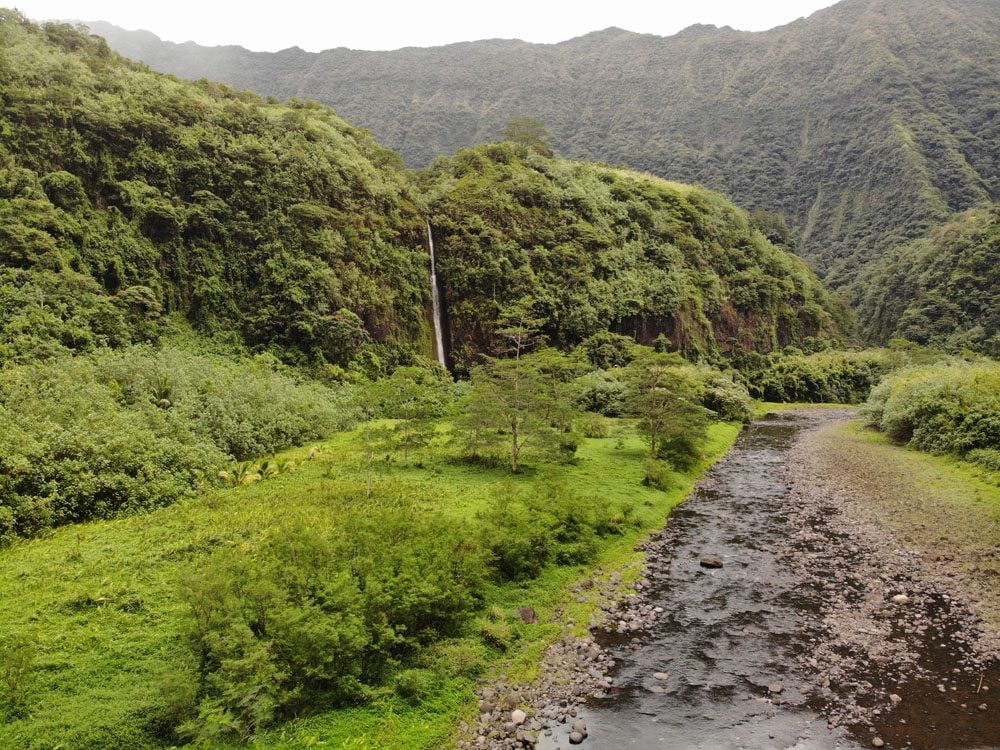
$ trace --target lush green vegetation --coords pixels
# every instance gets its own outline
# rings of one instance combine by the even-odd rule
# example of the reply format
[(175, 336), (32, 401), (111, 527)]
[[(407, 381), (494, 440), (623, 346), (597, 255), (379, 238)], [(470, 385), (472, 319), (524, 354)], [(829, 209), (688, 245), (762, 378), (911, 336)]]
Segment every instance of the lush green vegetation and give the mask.
[(440, 246), (438, 272), (446, 296), (452, 359), (463, 374), (494, 345), (490, 333), (507, 306), (530, 292), (551, 343), (565, 350), (609, 326), (649, 344), (661, 333), (689, 357), (710, 356), (733, 344), (761, 350), (833, 337), (849, 326), (843, 312), (800, 261), (767, 241), (760, 229), (781, 240), (780, 222), (752, 219), (715, 193), (618, 170), (548, 158), (539, 132), (522, 132), (531, 121), (514, 121), (510, 136), (522, 140), (465, 151), (410, 181), (397, 157), (317, 103), (266, 104), (257, 96), (203, 81), (191, 84), (153, 73), (112, 53), (104, 42), (65, 25), (33, 26), (11, 10), (0, 15), (0, 92), (5, 102), (0, 150), (0, 361), (26, 362), (65, 353), (156, 341), (183, 319), (201, 333), (231, 335), (248, 346), (329, 375), (324, 365), (376, 377), (429, 352), (427, 258), (420, 204), (426, 202)]
[(955, 352), (970, 350), (1000, 358), (1000, 206), (995, 204), (990, 208), (969, 211), (934, 229), (922, 238), (895, 248), (863, 272), (855, 287), (859, 316), (867, 337), (884, 342), (893, 336)]
[[(640, 534), (655, 527), (752, 414), (751, 394), (775, 400), (857, 402), (889, 371), (868, 404), (873, 421), (895, 439), (997, 465), (997, 367), (987, 362), (938, 362), (917, 347), (855, 352), (829, 350), (851, 329), (850, 315), (789, 249), (795, 235), (776, 213), (740, 210), (717, 193), (622, 169), (555, 159), (539, 121), (519, 116), (505, 129), (506, 142), (464, 149), (418, 173), (404, 173), (400, 159), (317, 103), (277, 104), (209, 82), (184, 83), (118, 57), (100, 40), (60, 23), (37, 27), (12, 10), (0, 15), (0, 472), (0, 745), (87, 748), (195, 745), (440, 747), (484, 671), (501, 664), (523, 671), (560, 629), (546, 619), (564, 599), (564, 585), (602, 561), (627, 561)], [(917, 248), (920, 284), (946, 295), (969, 289), (961, 341), (991, 342), (990, 277), (978, 288), (967, 279), (990, 265), (996, 222), (958, 230), (954, 264)], [(430, 362), (426, 220), (434, 231), (450, 361), (461, 381)], [(899, 317), (901, 333), (929, 309), (922, 291)], [(947, 319), (938, 317), (923, 340), (941, 344)], [(523, 604), (538, 609), (542, 623), (523, 623), (516, 613)]]
[(422, 230), (397, 157), (320, 105), (298, 102), (282, 106), (264, 103), (258, 96), (204, 81), (192, 84), (154, 73), (113, 53), (104, 42), (61, 24), (37, 28), (12, 11), (0, 11), (0, 286), (0, 361), (26, 361), (60, 353), (157, 340), (166, 323), (164, 315), (177, 312), (203, 332), (228, 331), (255, 348), (270, 348), (283, 359), (360, 366), (376, 373), (422, 343), (427, 286)]
[(679, 350), (690, 358), (717, 358), (720, 350), (735, 347), (766, 352), (790, 344), (809, 346), (832, 339), (849, 324), (845, 311), (795, 256), (771, 244), (745, 214), (719, 195), (705, 189), (674, 184), (634, 172), (549, 158), (532, 146), (510, 142), (463, 150), (451, 159), (441, 159), (420, 176), (426, 194), (437, 248), (437, 263), (446, 308), (449, 357), (459, 371), (467, 371), (480, 352), (496, 349), (493, 323), (526, 294), (533, 298), (533, 312), (552, 343), (564, 349), (608, 329), (648, 344)]
[(933, 453), (954, 455), (975, 462), (992, 471), (1000, 471), (1000, 366), (995, 361), (948, 359), (934, 364), (906, 368), (892, 374), (873, 390), (865, 410), (870, 423), (895, 441)]
[(551, 133), (552, 146), (565, 157), (625, 165), (676, 180), (703, 184), (732, 196), (739, 205), (783, 214), (798, 236), (798, 247), (838, 284), (852, 280), (868, 260), (957, 212), (1000, 197), (1000, 129), (995, 114), (1000, 65), (1000, 21), (992, 0), (848, 0), (791, 24), (757, 34), (697, 25), (668, 38), (610, 29), (554, 45), (492, 40), (435, 48), (373, 53), (340, 49), (314, 54), (294, 49), (268, 55), (231, 47), (208, 48), (164, 43), (147, 32), (127, 32), (103, 24), (92, 27), (116, 48), (163, 71), (195, 79), (208, 75), (276, 97), (307, 95), (334, 106), (343, 116), (372, 130), (382, 143), (401, 151), (410, 164), (422, 166), (461, 147), (494, 140), (512, 118), (538, 117)]
[[(5, 689), (17, 692), (20, 709), (0, 720), (0, 746), (25, 747), (39, 740), (74, 748), (159, 747), (196, 738), (217, 747), (256, 733), (258, 747), (301, 747), (322, 740), (333, 746), (440, 747), (484, 670), (523, 654), (527, 664), (560, 630), (548, 620), (569, 581), (600, 561), (625, 561), (641, 531), (659, 526), (669, 508), (683, 498), (698, 469), (676, 475), (669, 493), (643, 485), (645, 444), (628, 421), (606, 420), (607, 437), (582, 439), (573, 463), (551, 463), (534, 453), (521, 473), (467, 461), (464, 443), (441, 422), (432, 445), (415, 450), (407, 466), (398, 449), (378, 457), (371, 494), (366, 497), (368, 445), (364, 427), (278, 457), (298, 467), (262, 482), (213, 492), (139, 517), (74, 525), (37, 540), (22, 542), (0, 553), (0, 656), (6, 665), (27, 664)], [(702, 449), (709, 460), (723, 452), (738, 431), (732, 424), (714, 424)], [(543, 620), (538, 625), (521, 624), (516, 607), (534, 606)], [(581, 623), (587, 622), (586, 605), (572, 603)], [(301, 717), (269, 733), (264, 727), (296, 716)], [(35, 643), (30, 654), (12, 632)]]
[[(0, 368), (0, 545), (18, 536), (33, 536), (60, 524), (145, 511), (168, 504), (217, 482), (216, 473), (231, 461), (245, 461), (331, 434), (350, 423), (355, 413), (342, 393), (315, 383), (304, 382), (282, 369), (273, 357), (238, 358), (196, 353), (173, 347), (103, 350), (79, 357), (60, 356), (48, 361)], [(244, 464), (241, 480), (255, 473)]]
[(848, 404), (860, 403), (867, 399), (870, 392), (886, 373), (906, 362), (906, 354), (882, 349), (855, 351), (824, 351), (806, 355), (800, 352), (784, 352), (767, 357), (749, 358), (743, 365), (743, 374), (747, 381), (748, 390), (754, 397), (773, 402), (835, 403)]

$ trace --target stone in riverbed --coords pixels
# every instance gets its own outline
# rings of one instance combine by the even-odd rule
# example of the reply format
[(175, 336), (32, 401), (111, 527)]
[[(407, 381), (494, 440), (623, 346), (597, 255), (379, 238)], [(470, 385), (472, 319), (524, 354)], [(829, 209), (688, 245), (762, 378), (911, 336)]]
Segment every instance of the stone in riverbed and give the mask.
[(572, 731), (581, 734), (583, 738), (587, 738), (588, 734), (586, 722), (581, 719), (577, 719), (572, 726)]
[(769, 693), (774, 694), (780, 694), (784, 689), (784, 685), (780, 682), (776, 682), (768, 685), (768, 689)]
[(669, 679), (669, 674), (664, 672), (657, 672), (652, 675), (654, 679), (664, 681)]
[(906, 594), (897, 594), (892, 597), (891, 600), (894, 604), (903, 605), (908, 604), (910, 600)]
[(514, 725), (519, 726), (525, 723), (527, 717), (525, 712), (520, 709), (516, 709), (511, 714), (511, 720)]
[(880, 737), (875, 737), (872, 741), (873, 747), (880, 748), (884, 747), (885, 743)]
[(584, 741), (585, 737), (581, 733), (577, 732), (572, 732), (569, 736), (569, 740), (570, 744), (576, 745), (580, 744)]
[(701, 567), (710, 568), (722, 568), (724, 564), (723, 560), (717, 557), (708, 556), (700, 558), (700, 563)]

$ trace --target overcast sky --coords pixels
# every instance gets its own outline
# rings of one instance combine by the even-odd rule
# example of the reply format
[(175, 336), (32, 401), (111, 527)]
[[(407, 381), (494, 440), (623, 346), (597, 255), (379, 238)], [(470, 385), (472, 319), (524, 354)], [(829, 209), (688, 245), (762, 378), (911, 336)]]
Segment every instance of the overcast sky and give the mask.
[(68, 19), (88, 21), (103, 20), (130, 29), (146, 29), (171, 42), (194, 41), (203, 45), (237, 44), (258, 51), (274, 51), (296, 45), (312, 52), (337, 47), (381, 50), (412, 46), (429, 46), (488, 38), (517, 38), (534, 42), (553, 43), (614, 25), (635, 32), (670, 35), (696, 22), (747, 30), (762, 30), (781, 25), (833, 4), (833, 0), (700, 0), (680, 2), (676, 0), (605, 0), (601, 2), (547, 2), (543, 0), (503, 0), (486, 3), (450, 0), (401, 1), (369, 0), (278, 0), (265, 3), (252, 0), (237, 3), (185, 0), (150, 1), (142, 0), (15, 0), (12, 4), (32, 20)]

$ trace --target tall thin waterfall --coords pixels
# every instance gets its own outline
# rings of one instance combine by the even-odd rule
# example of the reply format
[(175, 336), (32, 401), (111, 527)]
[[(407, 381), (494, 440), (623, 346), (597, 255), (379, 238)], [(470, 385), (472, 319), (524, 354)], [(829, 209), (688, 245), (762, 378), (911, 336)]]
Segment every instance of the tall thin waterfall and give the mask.
[(435, 266), (435, 257), (433, 236), (429, 220), (426, 224), (430, 259), (430, 282), (432, 298), (434, 336), (437, 359), (443, 368), (447, 369), (443, 339), (440, 302)]

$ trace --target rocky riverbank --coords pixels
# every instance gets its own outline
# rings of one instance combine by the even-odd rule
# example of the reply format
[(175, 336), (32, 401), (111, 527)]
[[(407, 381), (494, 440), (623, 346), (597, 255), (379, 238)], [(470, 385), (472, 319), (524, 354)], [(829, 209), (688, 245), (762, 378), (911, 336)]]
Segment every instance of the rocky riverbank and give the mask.
[[(947, 550), (949, 535), (957, 533), (952, 518), (957, 511), (930, 497), (886, 460), (891, 454), (874, 452), (862, 443), (851, 443), (843, 434), (843, 422), (852, 416), (847, 412), (814, 431), (804, 432), (791, 451), (785, 477), (790, 489), (790, 510), (799, 528), (785, 557), (820, 603), (821, 616), (807, 628), (813, 647), (801, 657), (814, 676), (813, 700), (833, 724), (853, 725), (855, 732), (885, 743), (880, 735), (894, 736), (897, 746), (946, 747), (946, 739), (932, 739), (927, 730), (967, 724), (970, 746), (989, 736), (988, 722), (977, 713), (996, 715), (999, 672), (1000, 640), (995, 628), (981, 618), (981, 582), (970, 581)], [(935, 549), (907, 534), (911, 507), (920, 507), (919, 524), (936, 523), (939, 541)], [(929, 727), (910, 728), (928, 716), (934, 716)], [(981, 736), (973, 729), (982, 725)]]
[[(850, 410), (801, 411), (807, 425), (795, 438), (779, 471), (786, 490), (781, 523), (791, 531), (778, 547), (768, 542), (760, 552), (773, 556), (801, 604), (802, 617), (789, 654), (796, 663), (782, 666), (791, 685), (742, 665), (719, 666), (718, 679), (697, 677), (709, 691), (716, 682), (738, 686), (770, 716), (800, 706), (814, 708), (828, 725), (823, 730), (830, 738), (842, 737), (844, 727), (864, 745), (878, 747), (963, 747), (936, 742), (938, 725), (973, 742), (992, 731), (989, 717), (998, 714), (993, 705), (1000, 690), (995, 632), (983, 625), (967, 592), (955, 585), (955, 573), (946, 566), (928, 566), (925, 551), (903, 545), (871, 509), (872, 500), (849, 473), (829, 464), (830, 436), (854, 414)], [(504, 678), (481, 685), (478, 719), (463, 728), (459, 748), (551, 748), (588, 743), (587, 700), (601, 702), (627, 688), (617, 683), (615, 657), (599, 644), (615, 641), (614, 653), (623, 653), (623, 639), (642, 639), (672, 618), (651, 594), (669, 585), (681, 566), (700, 568), (707, 577), (723, 566), (738, 565), (752, 573), (753, 565), (708, 550), (689, 561), (677, 557), (674, 523), (653, 535), (642, 546), (646, 559), (645, 575), (632, 587), (624, 586), (619, 575), (578, 583), (574, 594), (596, 595), (601, 611), (591, 623), (591, 637), (573, 637), (568, 627), (543, 658), (539, 678), (533, 685), (512, 685)], [(682, 688), (662, 665), (649, 664), (640, 681), (646, 693), (668, 693)], [(712, 493), (716, 477), (709, 473), (697, 490)], [(685, 675), (683, 689), (700, 689), (694, 675)], [(752, 639), (766, 623), (742, 629)], [(739, 631), (728, 630), (726, 637), (739, 642)]]

